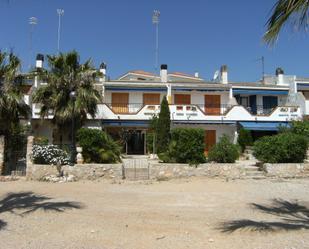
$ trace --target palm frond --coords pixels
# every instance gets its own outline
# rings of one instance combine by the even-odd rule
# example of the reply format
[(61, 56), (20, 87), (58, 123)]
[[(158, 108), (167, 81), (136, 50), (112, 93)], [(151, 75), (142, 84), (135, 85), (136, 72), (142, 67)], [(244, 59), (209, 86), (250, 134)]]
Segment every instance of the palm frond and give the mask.
[(289, 21), (298, 28), (302, 28), (306, 29), (308, 25), (308, 10), (309, 4), (308, 0), (278, 0), (272, 9), (272, 13), (266, 24), (267, 30), (263, 37), (264, 41), (269, 44), (272, 45), (277, 41), (279, 34), (281, 30), (287, 23)]

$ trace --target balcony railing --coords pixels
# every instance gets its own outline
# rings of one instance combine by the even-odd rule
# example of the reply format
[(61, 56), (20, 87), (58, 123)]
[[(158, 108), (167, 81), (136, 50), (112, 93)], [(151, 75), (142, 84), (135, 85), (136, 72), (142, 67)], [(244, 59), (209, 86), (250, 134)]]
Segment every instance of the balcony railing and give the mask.
[(208, 105), (203, 104), (199, 104), (183, 105), (176, 105), (176, 104), (172, 106), (175, 106), (176, 108), (176, 112), (180, 111), (184, 112), (196, 112), (199, 110), (206, 115), (222, 115), (228, 111), (233, 105), (225, 104), (206, 104)]
[[(122, 103), (104, 103), (116, 114), (135, 114), (139, 112), (145, 105), (142, 103), (128, 103), (130, 104)], [(155, 109), (155, 105), (153, 105), (153, 109)]]
[(268, 115), (272, 113), (277, 107), (278, 106), (273, 107), (269, 107), (261, 105), (253, 106), (248, 106), (242, 105), (247, 111), (253, 115)]
[[(223, 104), (212, 104), (208, 105), (202, 104), (171, 104), (170, 107), (171, 111), (178, 113), (183, 112), (192, 112), (192, 113), (200, 111), (206, 115), (222, 115), (228, 111), (232, 106), (233, 105)], [(123, 103), (104, 103), (116, 114), (135, 114), (139, 112), (142, 108), (146, 107), (145, 111), (152, 112), (159, 111), (160, 109), (160, 105), (155, 105), (149, 104), (145, 105), (142, 103), (131, 103), (127, 104)]]

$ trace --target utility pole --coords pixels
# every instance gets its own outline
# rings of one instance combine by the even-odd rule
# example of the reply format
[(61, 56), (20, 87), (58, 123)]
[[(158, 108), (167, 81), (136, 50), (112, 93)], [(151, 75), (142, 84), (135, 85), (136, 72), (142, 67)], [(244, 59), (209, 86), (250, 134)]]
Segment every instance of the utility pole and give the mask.
[(152, 18), (152, 22), (155, 26), (156, 30), (156, 38), (155, 55), (155, 71), (157, 74), (158, 69), (159, 51), (159, 33), (160, 11), (156, 10), (154, 10)]
[(34, 26), (37, 25), (38, 21), (39, 20), (35, 17), (30, 17), (28, 23), (29, 21), (30, 27), (30, 36), (29, 53), (29, 70), (31, 67), (32, 62), (31, 64), (31, 62), (33, 58), (33, 38)]
[(57, 51), (59, 55), (60, 52), (60, 44), (61, 28), (61, 18), (64, 14), (64, 10), (62, 9), (57, 9), (58, 19), (58, 32), (57, 47)]
[(262, 67), (262, 82), (265, 83), (265, 69), (264, 56), (261, 57)]

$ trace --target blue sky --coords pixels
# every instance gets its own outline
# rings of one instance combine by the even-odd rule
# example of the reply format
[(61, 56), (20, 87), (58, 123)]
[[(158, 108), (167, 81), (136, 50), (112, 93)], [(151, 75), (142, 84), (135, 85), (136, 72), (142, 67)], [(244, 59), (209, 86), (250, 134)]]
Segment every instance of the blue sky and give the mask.
[(221, 64), (227, 64), (229, 68), (229, 78), (233, 81), (257, 81), (261, 76), (261, 63), (256, 59), (265, 56), (265, 73), (272, 74), (278, 66), (282, 67), (287, 74), (295, 74), (299, 76), (309, 76), (308, 64), (309, 58), (309, 36), (303, 32), (295, 34), (290, 27), (283, 30), (275, 47), (270, 48), (262, 42), (262, 34), (264, 33), (266, 20), (275, 1), (271, 0), (250, 1), (246, 0), (217, 0), (115, 0), (111, 1), (99, 0), (0, 0), (0, 49), (13, 49), (23, 60), (25, 70), (29, 64), (29, 38), (30, 28), (28, 22), (29, 17), (34, 16), (38, 18), (38, 24), (35, 28), (33, 39), (33, 49), (35, 53), (52, 54), (57, 52), (57, 34), (58, 18), (56, 8), (63, 8), (65, 12), (62, 25), (61, 48), (63, 52), (75, 49), (80, 53), (82, 60), (91, 57), (96, 67), (104, 60), (108, 65), (108, 73), (113, 79), (129, 70), (142, 69), (148, 71), (154, 71), (154, 65), (155, 29), (151, 22), (152, 10), (157, 9), (161, 11), (160, 34), (160, 52), (159, 63), (169, 64), (169, 71), (179, 71), (193, 74), (197, 70), (204, 79), (210, 79)]

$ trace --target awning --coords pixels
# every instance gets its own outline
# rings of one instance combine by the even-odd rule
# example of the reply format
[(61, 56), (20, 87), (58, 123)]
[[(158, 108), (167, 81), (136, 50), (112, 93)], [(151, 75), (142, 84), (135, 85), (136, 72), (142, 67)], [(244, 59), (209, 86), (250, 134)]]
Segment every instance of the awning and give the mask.
[(138, 91), (147, 92), (165, 92), (167, 91), (167, 87), (129, 87), (131, 86), (126, 87), (108, 86), (107, 87), (106, 85), (105, 90), (120, 91), (129, 91), (140, 92)]
[(297, 86), (297, 90), (307, 90), (308, 92), (309, 88), (309, 84), (299, 84), (298, 82)]
[(247, 130), (260, 131), (278, 131), (280, 127), (289, 127), (289, 123), (285, 122), (239, 122), (239, 123), (243, 128)]
[(234, 89), (233, 87), (233, 92), (234, 96), (236, 94), (255, 95), (288, 95), (288, 90), (284, 91), (285, 90), (266, 90), (244, 89)]
[(149, 121), (145, 121), (143, 120), (139, 121), (133, 120), (103, 120), (102, 123), (103, 126), (108, 127), (142, 127), (149, 127)]

